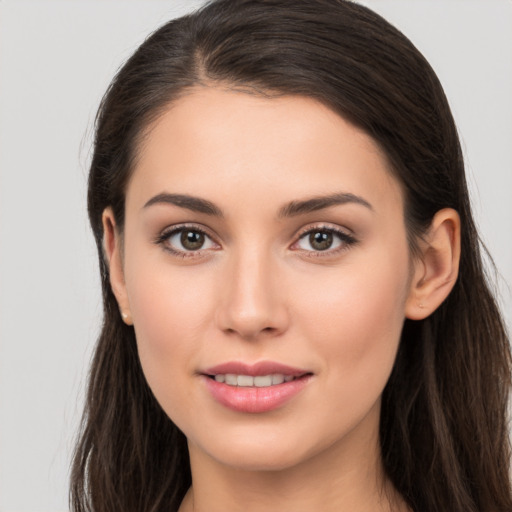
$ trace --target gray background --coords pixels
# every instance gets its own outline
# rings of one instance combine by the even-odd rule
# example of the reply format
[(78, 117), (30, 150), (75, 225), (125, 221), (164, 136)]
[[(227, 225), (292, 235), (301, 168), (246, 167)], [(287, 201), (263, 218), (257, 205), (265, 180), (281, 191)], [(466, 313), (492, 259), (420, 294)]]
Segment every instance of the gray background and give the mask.
[[(199, 5), (201, 1), (130, 0), (0, 1), (0, 512), (58, 512), (67, 510), (68, 465), (80, 411), (89, 358), (99, 327), (101, 307), (95, 250), (85, 215), (85, 193), (92, 123), (97, 105), (113, 74), (149, 32), (171, 18)], [(500, 272), (499, 285), (508, 325), (512, 325), (512, 200), (512, 3), (508, 0), (447, 0), (443, 1), (375, 0), (365, 2), (403, 30), (424, 54), (437, 71), (450, 100), (464, 146), (472, 197), (479, 226)]]

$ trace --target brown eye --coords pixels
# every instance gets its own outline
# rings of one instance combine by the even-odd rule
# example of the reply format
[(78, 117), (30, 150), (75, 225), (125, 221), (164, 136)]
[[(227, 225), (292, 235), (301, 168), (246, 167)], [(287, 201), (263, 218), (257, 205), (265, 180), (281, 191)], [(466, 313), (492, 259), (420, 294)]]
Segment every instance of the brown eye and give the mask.
[(294, 248), (299, 249), (304, 252), (308, 252), (312, 254), (324, 252), (327, 254), (332, 254), (337, 253), (337, 250), (343, 250), (356, 243), (356, 239), (350, 234), (335, 228), (320, 227), (315, 229), (312, 229), (302, 234), (298, 241), (294, 244)]
[(203, 246), (205, 241), (205, 237), (204, 233), (188, 230), (183, 230), (181, 233), (180, 240), (182, 247), (186, 249), (191, 251), (198, 250)]
[(212, 249), (219, 249), (218, 245), (212, 240), (210, 236), (198, 228), (190, 227), (180, 227), (164, 233), (157, 239), (157, 243), (162, 244), (165, 248), (173, 253), (183, 255), (187, 254), (192, 255), (196, 252)]
[(312, 248), (319, 251), (323, 251), (328, 249), (332, 246), (334, 239), (332, 232), (324, 231), (317, 231), (309, 233), (309, 243)]

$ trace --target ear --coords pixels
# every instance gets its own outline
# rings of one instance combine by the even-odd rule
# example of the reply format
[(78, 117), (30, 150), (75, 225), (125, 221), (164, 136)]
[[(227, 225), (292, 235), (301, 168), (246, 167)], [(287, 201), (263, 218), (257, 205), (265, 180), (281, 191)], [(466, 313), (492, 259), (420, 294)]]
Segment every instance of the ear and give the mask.
[(111, 287), (119, 306), (120, 312), (124, 322), (128, 325), (133, 325), (132, 318), (128, 300), (124, 276), (122, 253), (122, 239), (116, 226), (113, 210), (109, 207), (103, 210), (102, 219), (104, 234), (103, 244), (104, 250), (104, 256), (109, 267), (109, 274)]
[(460, 253), (460, 219), (458, 214), (454, 209), (449, 208), (438, 211), (435, 215), (425, 238), (420, 241), (421, 255), (414, 260), (414, 269), (408, 298), (406, 302), (405, 317), (414, 320), (420, 320), (426, 318), (437, 309), (450, 293), (458, 277)]

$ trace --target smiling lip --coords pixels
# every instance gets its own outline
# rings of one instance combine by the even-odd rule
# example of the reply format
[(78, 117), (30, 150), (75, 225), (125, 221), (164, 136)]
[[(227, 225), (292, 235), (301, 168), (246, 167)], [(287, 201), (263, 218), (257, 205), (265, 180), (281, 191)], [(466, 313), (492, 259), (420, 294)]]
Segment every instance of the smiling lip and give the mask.
[(275, 362), (269, 361), (262, 361), (253, 365), (249, 365), (241, 362), (227, 362), (207, 369), (201, 373), (207, 375), (230, 374), (256, 376), (260, 376), (272, 374), (281, 374), (289, 376), (298, 377), (311, 372), (301, 369), (292, 367)]
[[(228, 362), (209, 368), (201, 373), (202, 378), (208, 390), (214, 399), (224, 406), (237, 412), (254, 413), (263, 413), (279, 408), (293, 398), (305, 387), (312, 377), (312, 373), (302, 369), (292, 367), (274, 362), (265, 361), (250, 365), (240, 362)], [(224, 375), (259, 377), (274, 375), (283, 376), (286, 380), (280, 383), (269, 386), (241, 386), (231, 385), (215, 380), (215, 376), (226, 376)]]

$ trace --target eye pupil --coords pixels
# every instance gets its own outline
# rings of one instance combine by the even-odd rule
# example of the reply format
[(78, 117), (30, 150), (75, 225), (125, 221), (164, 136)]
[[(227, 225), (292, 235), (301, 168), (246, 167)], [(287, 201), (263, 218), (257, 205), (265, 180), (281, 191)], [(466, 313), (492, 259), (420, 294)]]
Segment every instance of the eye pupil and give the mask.
[(317, 231), (309, 234), (309, 241), (312, 247), (317, 250), (322, 251), (330, 248), (333, 242), (333, 234), (329, 232), (325, 231)]
[(199, 232), (193, 231), (183, 231), (181, 234), (181, 242), (182, 246), (188, 250), (196, 250), (202, 247), (204, 243), (205, 239), (204, 234)]

